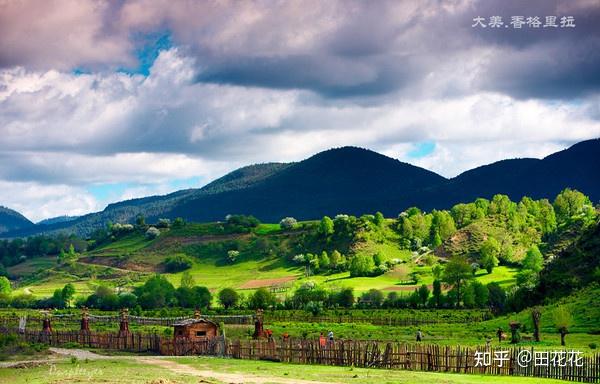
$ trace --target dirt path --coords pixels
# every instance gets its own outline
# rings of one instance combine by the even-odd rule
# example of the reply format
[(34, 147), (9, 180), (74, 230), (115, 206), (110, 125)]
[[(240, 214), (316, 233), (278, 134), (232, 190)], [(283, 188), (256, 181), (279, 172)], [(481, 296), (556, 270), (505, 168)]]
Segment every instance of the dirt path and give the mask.
[(84, 359), (92, 360), (109, 359), (114, 357), (100, 355), (86, 350), (78, 349), (69, 349), (52, 347), (48, 349), (55, 354), (65, 356), (75, 357), (80, 360), (86, 360)]
[(123, 359), (134, 360), (141, 363), (163, 368), (178, 374), (197, 377), (202, 379), (201, 382), (207, 383), (211, 383), (210, 379), (230, 384), (243, 384), (247, 383), (264, 384), (270, 383), (289, 384), (339, 384), (341, 383), (325, 382), (288, 378), (284, 378), (273, 376), (261, 376), (250, 374), (218, 372), (208, 369), (198, 369), (192, 366), (186, 364), (182, 364), (172, 360), (172, 357), (164, 356), (154, 356), (150, 357), (142, 356), (106, 356), (85, 350), (81, 349), (69, 349), (52, 347), (48, 349), (56, 356), (48, 359), (26, 361), (6, 362), (0, 363), (0, 368), (31, 367), (65, 360), (60, 357), (75, 357), (80, 360), (119, 360)]
[(208, 379), (212, 379), (231, 384), (243, 384), (247, 383), (264, 384), (268, 383), (291, 384), (336, 384), (331, 382), (324, 382), (286, 378), (281, 378), (273, 376), (258, 376), (250, 374), (232, 373), (217, 372), (210, 370), (200, 370), (188, 365), (168, 360), (142, 357), (137, 360), (149, 364), (167, 369), (175, 373), (194, 376), (202, 378), (204, 383)]

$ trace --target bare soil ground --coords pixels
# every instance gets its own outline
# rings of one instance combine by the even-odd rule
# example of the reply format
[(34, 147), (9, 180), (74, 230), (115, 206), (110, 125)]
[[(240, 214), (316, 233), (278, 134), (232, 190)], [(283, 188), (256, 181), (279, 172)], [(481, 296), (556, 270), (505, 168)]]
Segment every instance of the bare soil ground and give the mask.
[[(420, 287), (420, 285), (407, 285), (403, 286), (399, 285), (394, 285), (396, 286), (390, 286), (382, 289), (385, 291), (407, 291), (411, 292)], [(433, 286), (432, 285), (428, 285), (430, 292), (433, 288)]]
[(295, 379), (267, 377), (246, 374), (217, 372), (210, 370), (201, 370), (185, 364), (181, 364), (177, 362), (163, 359), (149, 358), (138, 358), (138, 361), (142, 361), (149, 364), (165, 368), (179, 374), (190, 375), (203, 378), (202, 382), (212, 382), (206, 380), (214, 379), (223, 382), (233, 384), (241, 384), (250, 383), (263, 384), (270, 383), (293, 384), (334, 384), (330, 382), (323, 382)]
[[(279, 378), (271, 376), (264, 376), (249, 374), (220, 372), (209, 369), (199, 369), (186, 364), (182, 364), (176, 361), (172, 361), (173, 357), (165, 356), (105, 356), (85, 350), (79, 349), (51, 348), (49, 350), (55, 355), (49, 359), (38, 361), (24, 361), (0, 363), (0, 368), (29, 368), (52, 363), (60, 360), (60, 357), (74, 357), (80, 360), (111, 360), (130, 359), (142, 363), (163, 368), (175, 373), (182, 375), (198, 377), (201, 383), (219, 383), (242, 384), (246, 383), (265, 384), (269, 383), (292, 384), (336, 384), (336, 383), (284, 378)], [(159, 379), (152, 382), (152, 384), (170, 384), (168, 380)]]
[(267, 279), (250, 280), (245, 283), (238, 288), (242, 289), (253, 289), (265, 287), (269, 287), (282, 284), (296, 280), (296, 276), (287, 276), (287, 277)]

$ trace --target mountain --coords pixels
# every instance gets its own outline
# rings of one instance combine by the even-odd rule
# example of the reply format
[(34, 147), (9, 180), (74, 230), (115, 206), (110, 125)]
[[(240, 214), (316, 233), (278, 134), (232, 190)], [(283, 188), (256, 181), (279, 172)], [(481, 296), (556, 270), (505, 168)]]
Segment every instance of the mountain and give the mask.
[(0, 233), (11, 231), (34, 226), (34, 224), (25, 217), (19, 213), (6, 207), (0, 206)]
[[(249, 187), (265, 179), (290, 165), (282, 163), (267, 163), (247, 166), (232, 172), (214, 181), (199, 189), (188, 189), (161, 196), (152, 196), (128, 200), (111, 204), (102, 211), (81, 216), (72, 221), (51, 223), (46, 225), (39, 225), (16, 230), (8, 234), (1, 234), (0, 236), (13, 237), (23, 237), (38, 234), (50, 234), (59, 232), (74, 233), (81, 235), (88, 235), (97, 229), (102, 228), (109, 222), (133, 222), (138, 215), (143, 215), (150, 220), (155, 220), (159, 218), (175, 218), (171, 211), (180, 204), (189, 199), (204, 195), (223, 193), (231, 190)], [(189, 215), (185, 214), (181, 216), (187, 219)]]
[(69, 222), (77, 219), (80, 216), (72, 216), (64, 215), (62, 216), (61, 216), (45, 219), (38, 222), (37, 225), (48, 225), (60, 223)]
[(218, 194), (203, 195), (190, 199), (175, 207), (172, 212), (176, 216), (186, 216), (195, 221), (209, 221), (220, 220), (229, 213), (251, 214), (264, 221), (276, 222), (285, 216), (292, 216), (298, 219), (312, 219), (342, 213), (358, 215), (380, 211), (388, 215), (398, 215), (397, 207), (410, 200), (415, 191), (443, 184), (446, 179), (430, 171), (390, 158), (369, 150), (352, 147), (345, 147), (322, 152), (303, 161), (290, 165), (260, 182), (242, 189), (234, 189)]
[(327, 150), (297, 163), (272, 163), (247, 166), (232, 172), (198, 189), (188, 189), (161, 196), (154, 196), (124, 201), (107, 206), (105, 210), (80, 217), (75, 220), (39, 226), (25, 226), (1, 236), (26, 236), (38, 233), (75, 232), (85, 236), (109, 222), (133, 222), (137, 215), (143, 214), (150, 222), (162, 217), (169, 218), (182, 217), (191, 221), (220, 221), (228, 214), (251, 214), (263, 221), (275, 222), (286, 216), (292, 216), (298, 219), (316, 219), (326, 215), (342, 213), (358, 215), (380, 211), (390, 218), (412, 205), (428, 210), (449, 208), (458, 202), (469, 202), (479, 197), (489, 198), (498, 193), (507, 194), (514, 200), (519, 200), (524, 196), (553, 199), (565, 187), (581, 190), (595, 202), (600, 201), (600, 138), (576, 144), (569, 148), (541, 159), (520, 159), (504, 160), (467, 171), (449, 180), (435, 173), (362, 148), (346, 147)]
[(542, 159), (514, 159), (500, 161), (467, 171), (450, 180), (445, 184), (420, 194), (416, 205), (424, 209), (447, 208), (459, 202), (465, 202), (472, 201), (478, 197), (489, 198), (498, 193), (507, 195), (513, 200), (519, 201), (524, 195), (535, 199), (544, 198), (553, 198), (562, 190), (567, 187), (577, 189), (585, 193), (595, 202), (600, 201), (600, 139), (595, 139), (578, 143), (565, 150), (552, 154)]

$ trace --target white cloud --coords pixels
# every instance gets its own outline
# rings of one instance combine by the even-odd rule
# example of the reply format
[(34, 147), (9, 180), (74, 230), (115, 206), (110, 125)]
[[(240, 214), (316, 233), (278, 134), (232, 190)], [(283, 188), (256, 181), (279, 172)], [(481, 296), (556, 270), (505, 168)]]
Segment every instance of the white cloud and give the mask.
[[(64, 214), (79, 214), (103, 207), (104, 201), (97, 201), (84, 189), (89, 185), (107, 183), (130, 183), (134, 184), (121, 198), (169, 192), (169, 180), (196, 177), (207, 181), (239, 166), (255, 162), (300, 160), (321, 150), (344, 145), (363, 146), (428, 168), (450, 177), (466, 169), (508, 157), (542, 156), (578, 141), (600, 136), (600, 122), (588, 117), (593, 108), (593, 100), (576, 102), (520, 100), (492, 92), (450, 97), (434, 94), (409, 100), (403, 95), (392, 93), (378, 103), (354, 103), (324, 99), (309, 91), (272, 89), (194, 82), (198, 71), (194, 60), (177, 48), (160, 53), (147, 78), (119, 73), (102, 73), (79, 75), (53, 70), (35, 71), (16, 68), (0, 70), (0, 178), (6, 187), (0, 190), (0, 203), (21, 210), (35, 218)], [(415, 160), (409, 158), (410, 142), (433, 141), (437, 147), (431, 155)], [(21, 186), (29, 192), (24, 194), (13, 193)]]
[(0, 197), (1, 205), (7, 206), (18, 211), (32, 221), (36, 222), (42, 219), (64, 215), (68, 215), (75, 216), (99, 210), (101, 207), (93, 196), (82, 188), (65, 185), (45, 185), (34, 182), (12, 182), (0, 180)]

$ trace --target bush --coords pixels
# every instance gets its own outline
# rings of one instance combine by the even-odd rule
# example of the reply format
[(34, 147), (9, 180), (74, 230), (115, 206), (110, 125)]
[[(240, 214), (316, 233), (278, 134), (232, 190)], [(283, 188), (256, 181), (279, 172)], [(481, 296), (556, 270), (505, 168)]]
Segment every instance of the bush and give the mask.
[(159, 219), (157, 225), (158, 228), (169, 228), (171, 224), (171, 223), (170, 219), (162, 218), (163, 219)]
[(351, 260), (349, 268), (352, 277), (369, 276), (371, 275), (375, 267), (374, 260), (373, 262), (373, 257), (366, 255), (355, 255)]
[(237, 306), (239, 300), (239, 296), (237, 292), (233, 289), (231, 288), (225, 288), (220, 291), (218, 295), (219, 301), (224, 308), (227, 309)]
[(286, 217), (282, 219), (279, 224), (282, 230), (289, 230), (293, 229), (296, 224), (297, 224), (297, 220), (295, 218), (291, 217)]
[(271, 292), (264, 288), (260, 288), (253, 293), (248, 299), (248, 305), (250, 309), (268, 309), (272, 307), (276, 304), (276, 298)]
[(161, 233), (159, 229), (155, 227), (149, 227), (145, 234), (146, 238), (150, 239), (154, 239), (158, 237)]
[(167, 257), (164, 262), (165, 271), (170, 273), (179, 272), (188, 269), (192, 267), (193, 263), (192, 259), (187, 256), (183, 255), (178, 255), (174, 256)]

